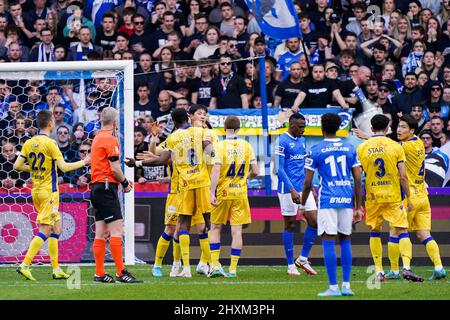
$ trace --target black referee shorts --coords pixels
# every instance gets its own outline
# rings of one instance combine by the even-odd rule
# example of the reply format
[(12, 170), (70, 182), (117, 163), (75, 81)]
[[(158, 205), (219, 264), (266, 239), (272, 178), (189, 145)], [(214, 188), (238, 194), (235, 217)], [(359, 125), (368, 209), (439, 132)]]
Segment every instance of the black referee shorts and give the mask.
[(109, 223), (119, 219), (123, 219), (121, 211), (121, 206), (119, 201), (118, 192), (118, 185), (116, 184), (109, 183), (109, 190), (105, 190), (105, 183), (98, 182), (91, 185), (91, 192), (90, 199), (93, 206), (96, 221), (105, 221), (105, 223)]

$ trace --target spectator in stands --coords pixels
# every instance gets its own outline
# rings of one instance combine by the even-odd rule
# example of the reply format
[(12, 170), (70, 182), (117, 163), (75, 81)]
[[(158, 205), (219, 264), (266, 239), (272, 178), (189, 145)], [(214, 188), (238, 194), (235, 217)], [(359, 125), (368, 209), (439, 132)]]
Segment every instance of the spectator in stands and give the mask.
[(15, 120), (14, 122), (14, 126), (10, 132), (10, 133), (6, 135), (5, 139), (1, 141), (7, 141), (13, 143), (16, 147), (17, 145), (16, 149), (19, 151), (21, 150), (22, 146), (30, 137), (26, 129), (26, 118), (22, 115), (17, 115)]
[(55, 45), (54, 51), (55, 61), (64, 61), (66, 60), (67, 52), (66, 48), (62, 45)]
[(426, 50), (423, 56), (421, 64), (420, 71), (424, 71), (427, 75), (430, 80), (436, 81), (440, 72), (440, 69), (444, 63), (444, 57), (440, 56), (436, 57), (433, 51), (427, 50)]
[(65, 109), (63, 105), (57, 105), (52, 108), (55, 121), (55, 129), (57, 129), (53, 131), (51, 135), (51, 138), (56, 140), (57, 136), (56, 132), (60, 126), (64, 126), (65, 127), (70, 131), (68, 132), (72, 132), (72, 126), (66, 123), (64, 119)]
[(73, 141), (72, 145), (77, 149), (81, 144), (81, 143), (87, 139), (87, 135), (84, 129), (84, 124), (80, 122), (74, 125), (72, 129), (72, 133), (71, 140)]
[(113, 14), (109, 12), (107, 12), (103, 15), (101, 27), (97, 32), (97, 35), (95, 39), (95, 45), (102, 47), (103, 51), (108, 50), (112, 51), (116, 43), (117, 33), (115, 29), (115, 18)]
[[(275, 71), (275, 67), (268, 58), (265, 62), (265, 81), (264, 83), (266, 88), (267, 96), (267, 104), (271, 106), (273, 105), (275, 97), (275, 92), (279, 84), (279, 83), (275, 78), (276, 76)], [(260, 91), (260, 87), (259, 70), (260, 66), (258, 63), (257, 68), (257, 73), (258, 77), (254, 80), (254, 93), (257, 97), (261, 95)]]
[[(70, 132), (67, 126), (61, 125), (56, 131), (57, 138), (56, 140), (59, 148), (63, 156), (65, 161), (72, 162), (76, 159), (77, 155), (77, 150), (73, 146), (70, 140)], [(64, 173), (58, 168), (59, 183), (70, 183), (70, 173)]]
[(426, 129), (419, 133), (420, 138), (424, 144), (426, 156), (425, 161), (425, 181), (427, 187), (443, 187), (446, 175), (449, 165), (449, 160), (447, 155), (441, 152), (437, 147), (433, 147), (432, 143), (433, 139), (431, 131)]
[(198, 92), (197, 96), (192, 97), (192, 103), (197, 104), (201, 104), (207, 106), (209, 106), (211, 98), (212, 86), (213, 77), (212, 74), (212, 67), (209, 63), (209, 60), (205, 58), (206, 59), (200, 60), (199, 70), (200, 72), (200, 77), (196, 79), (195, 87), (197, 88)]
[(294, 112), (298, 112), (301, 106), (310, 108), (325, 107), (328, 105), (334, 105), (333, 97), (343, 109), (348, 109), (349, 106), (342, 96), (342, 95), (335, 81), (325, 78), (325, 71), (324, 66), (320, 64), (317, 64), (312, 67), (312, 79), (306, 78), (301, 86), (301, 90), (296, 99), (291, 109)]
[(431, 127), (432, 137), (433, 143), (432, 141), (432, 146), (437, 148), (441, 147), (441, 140), (445, 134), (444, 132), (444, 128), (445, 128), (443, 119), (439, 117), (435, 116), (431, 119)]
[[(147, 131), (142, 127), (135, 127), (134, 132), (134, 155), (135, 159), (138, 153), (142, 153), (146, 151), (148, 151), (148, 145), (145, 141), (145, 139), (147, 135)], [(139, 183), (144, 183), (147, 181), (143, 176), (143, 168), (137, 168), (136, 166), (135, 171), (135, 181)]]
[(23, 171), (19, 172), (13, 169), (13, 165), (18, 156), (16, 148), (14, 144), (10, 142), (8, 142), (1, 146), (0, 165), (0, 183), (2, 188), (8, 189), (17, 188), (21, 188), (29, 179), (31, 175), (27, 172)]
[(4, 59), (5, 62), (17, 63), (18, 62), (27, 62), (27, 60), (24, 60), (22, 53), (21, 47), (16, 43), (11, 43), (8, 48), (7, 56)]
[(160, 117), (165, 115), (170, 114), (170, 113), (172, 109), (172, 98), (170, 94), (165, 90), (163, 90), (159, 93), (158, 100), (158, 107), (151, 110), (151, 114), (153, 119), (157, 120)]
[[(221, 6), (223, 3), (227, 3), (231, 4), (233, 2), (230, 0), (218, 0), (219, 5), (212, 9), (211, 10), (209, 14), (209, 20), (211, 24), (220, 24), (220, 23), (223, 19), (222, 9)], [(232, 5), (232, 16), (246, 16), (244, 11), (242, 7), (236, 4), (240, 0), (236, 0)], [(211, 3), (211, 7), (214, 7), (215, 4)], [(205, 8), (205, 6), (202, 7)]]
[(309, 49), (311, 54), (312, 53), (313, 53), (317, 46), (317, 33), (311, 29), (311, 22), (310, 15), (307, 13), (302, 12), (299, 16), (299, 23), (302, 35), (303, 40), (306, 45)]
[(86, 26), (89, 28), (91, 37), (94, 42), (96, 37), (96, 29), (94, 23), (83, 15), (84, 7), (82, 2), (78, 1), (75, 1), (70, 4), (70, 7), (75, 8), (69, 13), (68, 11), (66, 17), (61, 19), (59, 23), (66, 24), (63, 29), (63, 35), (71, 41), (75, 41), (82, 26)]
[(5, 130), (10, 130), (13, 128), (15, 119), (20, 115), (25, 115), (22, 111), (22, 106), (20, 102), (18, 101), (16, 97), (12, 96), (7, 98), (7, 111), (3, 118), (4, 119), (0, 119), (0, 130), (4, 136), (7, 132), (2, 132)]
[(376, 79), (372, 76), (366, 84), (365, 86), (366, 92), (367, 93), (366, 96), (372, 103), (376, 103), (376, 102), (378, 98), (378, 84)]
[(42, 87), (41, 87), (36, 84), (32, 83), (26, 88), (25, 89), (26, 96), (26, 100), (27, 101), (22, 104), (22, 110), (26, 113), (27, 117), (34, 118), (35, 113), (40, 110), (46, 109), (49, 107), (41, 100), (42, 96)]
[(417, 120), (418, 124), (418, 133), (425, 129), (428, 130), (431, 128), (431, 122), (427, 121), (424, 115), (423, 110), (423, 105), (419, 104), (412, 106), (411, 112), (410, 114)]
[[(374, 105), (375, 103), (375, 105), (383, 110), (383, 112), (390, 113), (393, 118), (395, 116), (392, 104), (388, 98), (390, 93), (390, 88), (388, 83), (384, 81), (380, 81), (377, 86), (372, 86), (372, 90), (377, 90), (376, 94), (372, 94), (372, 98), (376, 98)], [(369, 81), (367, 85), (368, 87), (370, 83), (373, 83), (373, 81)], [(370, 96), (369, 87), (367, 90)]]
[(205, 35), (206, 31), (209, 26), (208, 20), (205, 14), (201, 13), (195, 14), (195, 30), (190, 35), (191, 26), (187, 31), (187, 37), (185, 41), (185, 46), (184, 51), (189, 54), (190, 57), (192, 57), (196, 49), (205, 39)]
[(299, 59), (300, 55), (304, 54), (303, 50), (300, 46), (300, 38), (292, 38), (288, 39), (286, 45), (288, 50), (283, 54), (279, 57), (276, 68), (277, 74), (276, 79), (280, 81), (284, 81), (289, 75), (290, 69), (290, 65), (295, 61)]
[(151, 35), (145, 28), (145, 19), (143, 15), (137, 13), (132, 17), (132, 21), (134, 28), (134, 32), (130, 36), (130, 44), (134, 52), (141, 54), (142, 52), (147, 51), (151, 49), (151, 44), (149, 41)]
[(117, 34), (115, 46), (112, 50), (113, 55), (114, 54), (119, 53), (122, 55), (126, 52), (130, 51), (129, 44), (129, 38), (128, 34), (122, 32)]
[(394, 110), (397, 112), (401, 112), (406, 114), (411, 112), (412, 106), (422, 102), (424, 98), (422, 94), (422, 90), (418, 87), (417, 82), (417, 76), (414, 72), (410, 72), (406, 74), (404, 84), (404, 88), (401, 94), (397, 95), (392, 101)]
[(206, 29), (205, 34), (205, 41), (197, 47), (194, 53), (193, 58), (195, 60), (199, 60), (203, 58), (207, 58), (214, 54), (217, 48), (218, 50), (219, 46), (219, 44), (218, 46), (219, 40), (220, 32), (218, 28), (214, 26), (210, 26)]
[(151, 110), (156, 108), (156, 105), (150, 101), (150, 87), (148, 83), (140, 83), (137, 87), (137, 94), (139, 98), (136, 102), (135, 100), (134, 109), (134, 114), (137, 118), (137, 116), (151, 115)]
[(193, 35), (195, 32), (195, 22), (196, 18), (195, 18), (199, 13), (200, 15), (200, 2), (197, 0), (189, 0), (188, 3), (187, 13), (185, 19), (186, 17), (186, 25), (185, 36), (187, 37)]
[(167, 38), (169, 34), (170, 33), (176, 29), (174, 29), (175, 21), (175, 16), (172, 12), (166, 11), (163, 15), (163, 23), (161, 24), (160, 29), (159, 29), (152, 33), (152, 36), (150, 42), (152, 46), (149, 51), (153, 52), (160, 47), (164, 46), (166, 44)]
[(250, 36), (247, 31), (248, 20), (244, 17), (240, 16), (237, 16), (234, 20), (234, 29), (232, 37), (237, 39), (237, 47), (238, 51), (240, 54), (240, 56), (244, 56), (245, 52), (245, 48), (247, 43), (249, 40)]
[(226, 55), (221, 55), (219, 62), (220, 73), (218, 77), (213, 80), (210, 105), (209, 106), (210, 109), (235, 108), (241, 108), (248, 109), (247, 88), (246, 88), (244, 79), (239, 75), (232, 71), (232, 60), (230, 56)]
[[(330, 60), (325, 63), (326, 78), (331, 79), (337, 81), (339, 81), (338, 77), (339, 67), (331, 60)], [(350, 68), (349, 71), (350, 73)]]
[(293, 105), (296, 98), (301, 90), (302, 74), (299, 62), (293, 62), (290, 67), (290, 74), (288, 78), (280, 83), (276, 89), (273, 107), (289, 108)]
[(71, 47), (68, 53), (68, 60), (79, 61), (84, 61), (89, 60), (88, 56), (90, 52), (94, 51), (101, 55), (102, 51), (102, 47), (97, 46), (92, 44), (91, 32), (88, 26), (82, 26), (79, 31), (78, 35), (79, 43)]
[(11, 44), (18, 44), (20, 48), (21, 54), (21, 60), (26, 61), (30, 60), (29, 59), (29, 48), (25, 45), (23, 43), (19, 36), (20, 31), (16, 26), (12, 25), (8, 25), (5, 30), (6, 38), (5, 43), (3, 48), (0, 48), (0, 60), (4, 60), (5, 62), (8, 57), (8, 51)]
[[(81, 168), (70, 172), (70, 183), (75, 186), (80, 187), (87, 187), (91, 181), (91, 173), (90, 166), (85, 166)], [(91, 151), (91, 146), (88, 142), (83, 142), (79, 147), (77, 151), (77, 155), (75, 161), (84, 160)]]
[(235, 15), (233, 11), (233, 7), (230, 2), (227, 1), (223, 1), (219, 6), (221, 14), (220, 31), (221, 34), (226, 35), (229, 37), (233, 37), (233, 35), (235, 28), (234, 21), (234, 17)]
[(428, 86), (427, 103), (428, 107), (434, 106), (438, 106), (440, 107), (442, 100), (443, 92), (443, 88), (440, 82), (436, 81), (430, 81)]
[[(136, 9), (132, 7), (126, 7), (128, 8), (124, 8), (122, 17), (123, 23), (117, 30), (118, 33), (122, 33), (121, 32), (125, 33), (129, 36), (133, 35), (135, 30), (135, 26), (133, 23), (133, 17), (136, 13)], [(142, 30), (144, 26), (142, 24)]]
[(40, 32), (40, 37), (42, 41), (38, 46), (33, 48), (30, 53), (30, 61), (41, 62), (45, 62), (50, 61), (48, 62), (56, 61), (54, 51), (56, 46), (52, 43), (53, 37), (52, 31), (48, 28), (43, 28)]
[(341, 51), (341, 52), (338, 59), (339, 61), (339, 66), (338, 77), (340, 81), (345, 81), (350, 80), (350, 75), (349, 70), (350, 72), (350, 67), (355, 61), (355, 57), (354, 52), (348, 49), (345, 49)]

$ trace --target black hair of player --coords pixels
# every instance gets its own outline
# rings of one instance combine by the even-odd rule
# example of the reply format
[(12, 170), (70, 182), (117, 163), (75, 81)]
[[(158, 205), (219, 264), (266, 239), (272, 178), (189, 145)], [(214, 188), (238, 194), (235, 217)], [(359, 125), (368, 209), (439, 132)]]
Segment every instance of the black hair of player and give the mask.
[(177, 108), (173, 110), (171, 114), (172, 119), (177, 127), (182, 125), (188, 123), (188, 115), (187, 111), (183, 108)]
[(50, 122), (53, 118), (53, 115), (51, 111), (47, 110), (40, 110), (37, 116), (37, 120), (39, 129), (44, 129), (48, 127)]
[(335, 135), (336, 133), (339, 129), (342, 122), (342, 119), (338, 114), (334, 113), (326, 113), (321, 116), (321, 122), (322, 132), (327, 135)]
[(292, 114), (289, 118), (289, 123), (293, 122), (292, 121), (300, 119), (306, 121), (306, 120), (303, 114), (299, 113), (296, 113)]
[(378, 114), (374, 116), (373, 116), (371, 120), (371, 125), (374, 131), (376, 132), (380, 132), (384, 131), (388, 128), (390, 120), (388, 117), (382, 114)]
[(418, 130), (419, 127), (418, 122), (414, 117), (409, 114), (405, 114), (398, 120), (406, 122), (407, 124), (409, 129), (414, 129), (414, 134), (417, 134)]
[(198, 110), (204, 110), (206, 114), (207, 112), (208, 114), (208, 109), (205, 105), (199, 104), (192, 104), (189, 109), (189, 114), (191, 115), (196, 114), (194, 113)]

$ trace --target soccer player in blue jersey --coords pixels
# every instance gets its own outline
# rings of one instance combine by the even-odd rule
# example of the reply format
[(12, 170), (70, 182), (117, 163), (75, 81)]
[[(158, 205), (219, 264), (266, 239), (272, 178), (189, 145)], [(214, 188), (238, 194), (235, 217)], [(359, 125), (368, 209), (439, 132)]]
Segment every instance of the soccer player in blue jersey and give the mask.
[(289, 127), (288, 131), (280, 136), (275, 149), (276, 163), (278, 171), (278, 195), (280, 203), (281, 211), (284, 221), (283, 243), (286, 255), (288, 267), (287, 271), (288, 275), (296, 276), (300, 275), (296, 265), (304, 270), (309, 274), (313, 275), (317, 274), (308, 261), (308, 257), (317, 235), (317, 226), (316, 222), (317, 210), (316, 204), (312, 192), (306, 203), (306, 217), (308, 224), (304, 234), (302, 251), (300, 256), (294, 261), (294, 254), (293, 235), (296, 217), (299, 210), (298, 202), (300, 202), (301, 194), (305, 176), (305, 170), (304, 166), (307, 155), (305, 140), (302, 136), (304, 132), (306, 123), (304, 116), (297, 112), (289, 117)]
[[(321, 116), (322, 129), (324, 140), (311, 148), (311, 156), (305, 160), (306, 176), (302, 192), (301, 207), (305, 206), (311, 190), (314, 173), (317, 168), (321, 182), (318, 197), (318, 212), (317, 217), (318, 233), (322, 238), (322, 242), (325, 264), (329, 280), (329, 289), (324, 292), (318, 294), (318, 296), (353, 296), (354, 294), (350, 288), (350, 279), (352, 263), (352, 253), (350, 239), (352, 231), (352, 223), (360, 221), (363, 213), (362, 202), (361, 166), (357, 157), (356, 150), (351, 144), (347, 143), (336, 137), (336, 133), (340, 127), (341, 119), (339, 115), (332, 113), (328, 113)], [(338, 288), (337, 271), (337, 259), (335, 249), (335, 239), (339, 239), (342, 269), (342, 291)], [(352, 175), (354, 180), (355, 188), (356, 211), (353, 210), (354, 206), (352, 183)]]

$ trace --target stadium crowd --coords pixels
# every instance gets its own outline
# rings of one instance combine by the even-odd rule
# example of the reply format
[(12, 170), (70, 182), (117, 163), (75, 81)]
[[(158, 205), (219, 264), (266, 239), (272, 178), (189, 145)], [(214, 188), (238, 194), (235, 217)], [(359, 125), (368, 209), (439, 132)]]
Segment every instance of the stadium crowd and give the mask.
[[(188, 108), (193, 103), (203, 104), (210, 109), (233, 108), (261, 108), (259, 68), (264, 67), (266, 71), (267, 100), (270, 107), (297, 110), (331, 105), (355, 109), (355, 116), (362, 112), (362, 107), (353, 90), (357, 84), (373, 104), (391, 118), (394, 134), (400, 115), (410, 113), (419, 121), (421, 138), (425, 145), (427, 156), (426, 166), (428, 187), (449, 186), (450, 128), (450, 0), (366, 0), (312, 0), (294, 1), (302, 32), (301, 36), (283, 41), (270, 38), (262, 34), (256, 19), (249, 11), (244, 0), (136, 0), (82, 1), (56, 0), (10, 1), (0, 0), (0, 63), (134, 59), (135, 70), (134, 85), (135, 90), (134, 111), (136, 128), (134, 133), (135, 155), (148, 150), (151, 143), (160, 144), (174, 127), (169, 113), (176, 107)], [(11, 166), (23, 142), (37, 133), (35, 118), (37, 111), (45, 109), (53, 112), (58, 126), (54, 136), (67, 162), (83, 159), (89, 153), (92, 139), (100, 125), (99, 115), (105, 106), (111, 105), (116, 85), (116, 79), (105, 78), (93, 80), (44, 81), (0, 79), (0, 178), (4, 188), (21, 187), (30, 177), (25, 173), (15, 174)], [(60, 182), (85, 187), (90, 181), (89, 169), (81, 169), (69, 174), (60, 173)], [(164, 177), (164, 167), (136, 169), (136, 182), (142, 183)], [(369, 5), (378, 5), (381, 14), (368, 12)], [(258, 65), (258, 56), (265, 56), (265, 66)]]

